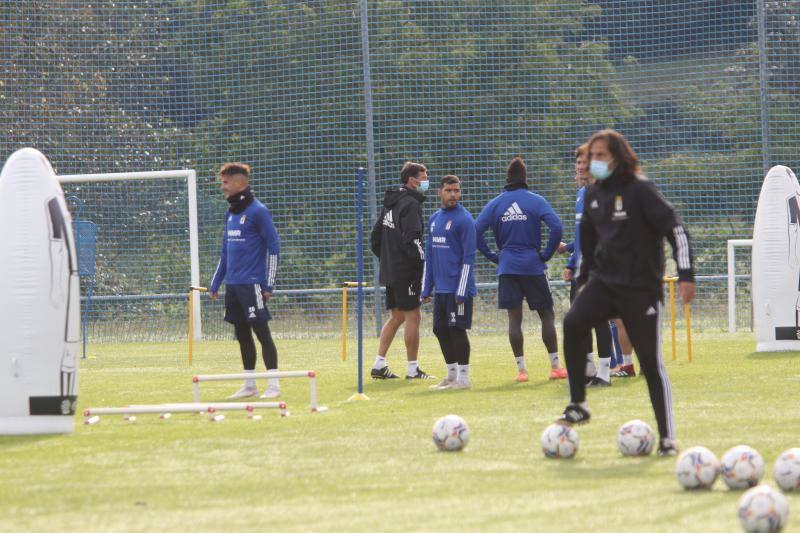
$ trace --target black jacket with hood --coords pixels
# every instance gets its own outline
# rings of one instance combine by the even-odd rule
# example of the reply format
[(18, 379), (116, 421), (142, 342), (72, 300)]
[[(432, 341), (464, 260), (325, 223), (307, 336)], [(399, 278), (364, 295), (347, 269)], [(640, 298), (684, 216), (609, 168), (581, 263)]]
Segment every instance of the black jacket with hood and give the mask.
[(614, 172), (611, 176), (588, 187), (584, 199), (584, 209), (579, 226), (582, 257), (580, 272), (577, 282), (580, 286), (594, 276), (608, 285), (662, 293), (662, 289), (665, 264), (663, 238), (666, 237), (672, 247), (680, 281), (694, 282), (694, 271), (688, 231), (684, 228), (680, 217), (651, 181), (641, 175), (624, 176)]
[(404, 186), (398, 189), (386, 190), (382, 209), (371, 233), (371, 250), (380, 259), (380, 282), (384, 285), (406, 284), (421, 279), (424, 265), (423, 218), (421, 205), (425, 198), (423, 194)]

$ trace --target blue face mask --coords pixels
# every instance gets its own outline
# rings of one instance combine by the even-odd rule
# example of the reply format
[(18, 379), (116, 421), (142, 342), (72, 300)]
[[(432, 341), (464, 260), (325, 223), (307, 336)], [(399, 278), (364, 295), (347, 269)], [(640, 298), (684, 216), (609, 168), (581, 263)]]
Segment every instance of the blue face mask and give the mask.
[(420, 181), (419, 186), (418, 184), (417, 190), (422, 193), (425, 193), (429, 188), (430, 183), (428, 179), (424, 181)]
[(604, 161), (596, 160), (591, 160), (589, 172), (594, 178), (600, 181), (604, 180), (610, 176), (612, 172), (609, 168), (609, 163)]

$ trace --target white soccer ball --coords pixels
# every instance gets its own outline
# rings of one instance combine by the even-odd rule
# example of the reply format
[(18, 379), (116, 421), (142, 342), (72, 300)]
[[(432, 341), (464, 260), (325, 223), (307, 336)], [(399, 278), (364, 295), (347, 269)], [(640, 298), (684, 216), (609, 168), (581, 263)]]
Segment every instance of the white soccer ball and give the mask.
[(579, 446), (579, 438), (577, 432), (571, 426), (559, 424), (551, 424), (542, 433), (540, 441), (542, 449), (546, 457), (553, 458), (573, 458), (577, 451)]
[(774, 479), (780, 488), (786, 491), (800, 490), (800, 448), (792, 448), (783, 452), (776, 461), (773, 470)]
[(744, 489), (756, 486), (762, 478), (764, 473), (764, 464), (763, 459), (759, 453), (754, 449), (745, 445), (740, 445), (732, 448), (723, 455), (721, 475), (724, 482), (731, 489)]
[(617, 436), (617, 445), (620, 452), (625, 456), (643, 456), (648, 455), (652, 452), (656, 439), (651, 427), (646, 423), (640, 420), (632, 420), (622, 425), (619, 430)]
[(738, 503), (738, 514), (740, 522), (744, 530), (749, 533), (771, 533), (780, 531), (787, 525), (789, 510), (786, 498), (779, 492), (766, 485), (759, 485), (745, 492)]
[(683, 488), (688, 490), (695, 489), (710, 489), (716, 480), (721, 470), (721, 465), (715, 454), (706, 448), (701, 446), (696, 446), (688, 449), (681, 453), (676, 461), (675, 474), (678, 481)]
[(438, 419), (434, 425), (432, 435), (433, 441), (438, 449), (442, 451), (459, 451), (463, 449), (469, 441), (470, 435), (469, 427), (461, 417), (451, 414)]

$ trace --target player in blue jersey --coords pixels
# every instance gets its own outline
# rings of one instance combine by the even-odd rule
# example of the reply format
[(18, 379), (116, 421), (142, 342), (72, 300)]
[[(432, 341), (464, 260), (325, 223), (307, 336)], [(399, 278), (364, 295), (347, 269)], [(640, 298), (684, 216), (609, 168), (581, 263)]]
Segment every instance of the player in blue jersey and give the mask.
[[(584, 207), (584, 197), (587, 187), (592, 181), (588, 172), (588, 145), (584, 144), (577, 148), (575, 152), (575, 181), (579, 189), (576, 196), (576, 212), (575, 237), (573, 243), (558, 248), (560, 252), (572, 252), (562, 275), (562, 280), (570, 282), (570, 303), (574, 300), (577, 293), (576, 273), (580, 266), (581, 261), (580, 238), (580, 222)], [(594, 327), (598, 351), (598, 364), (595, 368), (591, 336), (587, 337), (587, 342), (585, 351), (587, 359), (586, 368), (586, 375), (589, 379), (588, 385), (594, 387), (610, 386), (611, 360), (613, 349), (611, 333), (609, 323), (602, 321)]]
[[(227, 163), (221, 167), (219, 174), (220, 187), (230, 206), (226, 214), (226, 225), (223, 237), (220, 260), (212, 280), (209, 292), (212, 299), (217, 299), (220, 286), (224, 280), (226, 284), (225, 299), (225, 320), (233, 324), (240, 348), (245, 374), (254, 372), (257, 355), (252, 333), (254, 332), (262, 347), (262, 354), (267, 370), (277, 370), (277, 351), (268, 325), (271, 315), (266, 305), (274, 290), (280, 246), (280, 242), (268, 208), (254, 197), (249, 185), (250, 167), (242, 163)], [(229, 398), (234, 399), (256, 396), (259, 392), (254, 379), (247, 379), (242, 388)], [(280, 394), (278, 378), (270, 378), (262, 398), (277, 398)]]
[(447, 368), (447, 374), (441, 382), (433, 387), (438, 390), (470, 388), (470, 345), (467, 332), (471, 327), (473, 306), (473, 299), (477, 292), (474, 273), (474, 264), (476, 249), (475, 222), (470, 213), (459, 203), (461, 198), (461, 181), (457, 176), (447, 175), (442, 178), (439, 193), (442, 207), (432, 215), (428, 223), (429, 235), (426, 245), (424, 273), (421, 294), (422, 301), (428, 303), (431, 299), (431, 292), (435, 290), (433, 316), (433, 330), (440, 344)]
[[(566, 371), (559, 362), (553, 301), (546, 274), (546, 263), (552, 256), (559, 245), (562, 232), (561, 222), (549, 204), (543, 197), (528, 190), (525, 162), (519, 157), (512, 160), (508, 167), (505, 191), (488, 203), (481, 212), (476, 222), (477, 248), (491, 261), (497, 264), (498, 286), (498, 308), (507, 310), (509, 321), (509, 339), (518, 367), (517, 382), (528, 382), (528, 373), (524, 358), (522, 323), (522, 300), (526, 299), (530, 309), (538, 312), (542, 325), (542, 339), (548, 351), (551, 364), (550, 379), (562, 379), (566, 377)], [(498, 252), (491, 251), (484, 238), (484, 232), (491, 227)], [(546, 247), (542, 250), (541, 236), (543, 222), (549, 229), (549, 237)]]

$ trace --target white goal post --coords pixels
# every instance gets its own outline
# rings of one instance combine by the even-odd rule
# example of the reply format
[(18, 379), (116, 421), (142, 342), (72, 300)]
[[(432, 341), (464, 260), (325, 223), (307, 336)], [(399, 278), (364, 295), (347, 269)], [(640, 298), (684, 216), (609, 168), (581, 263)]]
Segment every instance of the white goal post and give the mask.
[(735, 267), (735, 247), (752, 247), (753, 239), (731, 239), (727, 241), (727, 281), (728, 303), (728, 332), (736, 332), (736, 304)]
[[(61, 184), (72, 183), (107, 182), (134, 180), (186, 179), (187, 189), (189, 225), (190, 265), (190, 286), (200, 286), (198, 227), (196, 177), (196, 171), (192, 169), (183, 170), (156, 171), (86, 174), (58, 175), (57, 178)], [(193, 322), (194, 340), (202, 340), (202, 327), (200, 298), (193, 298)], [(189, 287), (186, 287), (186, 293), (189, 294)]]

